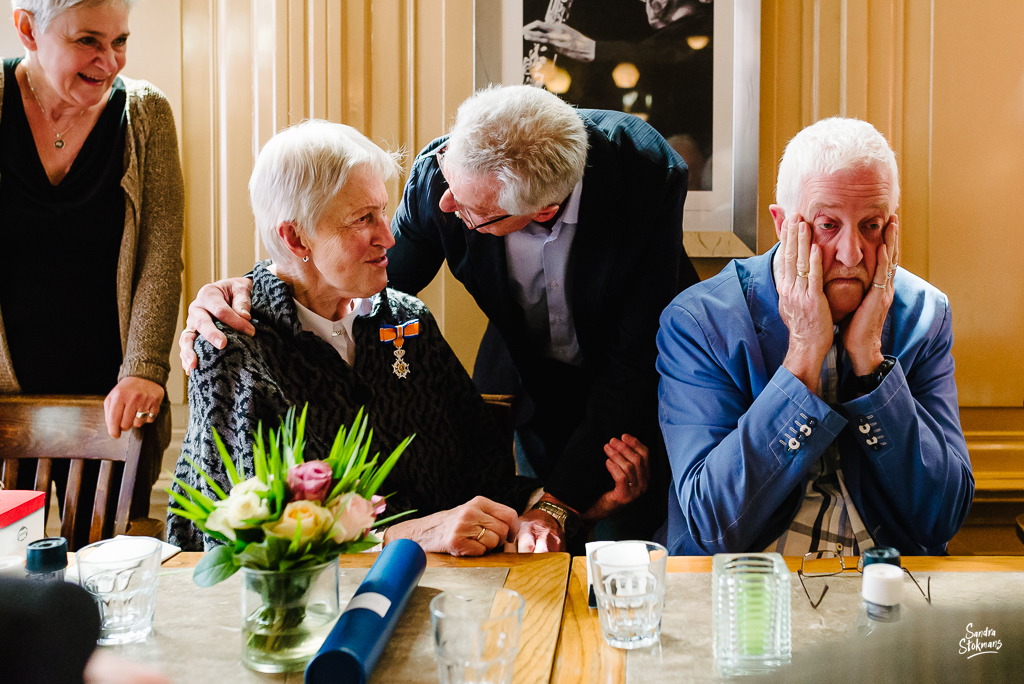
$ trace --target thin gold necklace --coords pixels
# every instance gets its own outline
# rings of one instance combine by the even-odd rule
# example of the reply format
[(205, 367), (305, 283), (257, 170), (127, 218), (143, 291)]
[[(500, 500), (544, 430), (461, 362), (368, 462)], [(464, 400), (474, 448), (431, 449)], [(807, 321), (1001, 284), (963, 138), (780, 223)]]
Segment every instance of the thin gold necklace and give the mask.
[(80, 110), (63, 132), (59, 132), (42, 105), (34, 88), (27, 64), (25, 70), (25, 75), (31, 91), (37, 104), (44, 118), (57, 137), (54, 143), (54, 148), (61, 149), (65, 146), (65, 142), (61, 137), (66, 133), (71, 130), (85, 111), (85, 109)]

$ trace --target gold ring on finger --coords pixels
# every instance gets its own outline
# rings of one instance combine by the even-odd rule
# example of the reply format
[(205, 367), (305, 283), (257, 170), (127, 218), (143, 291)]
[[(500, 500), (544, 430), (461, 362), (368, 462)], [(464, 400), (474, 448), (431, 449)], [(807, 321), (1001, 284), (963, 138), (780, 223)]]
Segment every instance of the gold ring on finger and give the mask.
[(197, 332), (197, 330), (192, 328), (186, 328), (182, 331), (184, 335), (185, 334), (190, 334), (195, 335)]
[(886, 283), (880, 284), (872, 282), (872, 287), (885, 290), (884, 289), (886, 288)]
[(797, 273), (797, 277), (803, 278), (807, 278), (809, 274), (809, 271), (804, 271), (798, 270)]
[(487, 528), (482, 526), (481, 526), (480, 530), (476, 536), (474, 540), (479, 541), (483, 535), (487, 530)]
[(137, 411), (136, 418), (150, 418), (155, 417), (155, 414), (147, 411)]

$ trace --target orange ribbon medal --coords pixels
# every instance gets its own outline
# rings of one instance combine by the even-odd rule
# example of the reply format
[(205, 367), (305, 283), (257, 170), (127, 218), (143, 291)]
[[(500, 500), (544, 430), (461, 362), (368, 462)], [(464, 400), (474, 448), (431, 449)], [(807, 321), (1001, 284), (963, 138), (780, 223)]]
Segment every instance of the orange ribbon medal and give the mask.
[(405, 379), (409, 373), (410, 367), (404, 360), (405, 351), (403, 347), (405, 338), (414, 337), (419, 334), (419, 323), (417, 318), (396, 326), (382, 325), (379, 332), (381, 343), (393, 342), (395, 347), (394, 355), (396, 359), (392, 367), (394, 374), (401, 379)]

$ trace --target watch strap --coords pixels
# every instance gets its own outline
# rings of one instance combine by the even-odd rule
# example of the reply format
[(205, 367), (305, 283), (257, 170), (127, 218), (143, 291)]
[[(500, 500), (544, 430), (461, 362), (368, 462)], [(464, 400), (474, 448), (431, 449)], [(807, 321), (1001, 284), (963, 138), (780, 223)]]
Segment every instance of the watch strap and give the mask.
[(563, 529), (567, 537), (572, 537), (582, 530), (582, 523), (578, 515), (570, 509), (555, 503), (547, 501), (540, 501), (533, 505), (532, 510), (540, 510), (545, 512), (552, 516), (560, 525)]
[(862, 394), (867, 394), (872, 392), (880, 386), (889, 372), (895, 366), (896, 360), (890, 357), (885, 357), (875, 370), (868, 374), (863, 376), (853, 376), (851, 381), (852, 389), (856, 392)]

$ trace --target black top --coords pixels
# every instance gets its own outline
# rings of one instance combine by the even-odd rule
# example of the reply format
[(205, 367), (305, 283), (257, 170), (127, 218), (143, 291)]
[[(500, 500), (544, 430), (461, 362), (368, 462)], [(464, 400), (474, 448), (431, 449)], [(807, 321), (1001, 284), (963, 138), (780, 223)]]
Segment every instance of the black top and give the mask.
[(106, 107), (62, 182), (52, 186), (37, 152), (15, 76), (15, 67), (21, 59), (8, 59), (3, 62), (5, 84), (0, 122), (0, 241), (6, 254), (6, 277), (0, 289), (0, 307), (14, 371), (24, 393), (107, 394), (117, 382), (122, 353), (116, 293), (117, 266), (124, 227), (125, 201), (121, 183), (124, 171), (124, 144), (127, 121), (125, 87), (117, 78)]
[[(278, 427), (279, 419), (291, 405), (301, 408), (308, 402), (305, 453), (306, 461), (327, 458), (339, 426), (351, 424), (359, 408), (365, 408), (372, 432), (370, 454), (380, 452), (381, 462), (408, 434), (416, 435), (389, 475), (380, 492), (389, 495), (385, 516), (416, 509), (415, 518), (456, 507), (480, 495), (522, 511), (539, 481), (515, 475), (513, 459), (478, 392), (422, 301), (388, 289), (373, 298), (372, 313), (355, 318), (352, 331), (355, 344), (354, 364), (350, 367), (329, 343), (301, 327), (291, 288), (260, 264), (252, 271), (252, 320), (257, 332), (252, 338), (220, 325), (229, 342), (221, 351), (199, 337), (194, 344), (199, 363), (188, 379), (189, 422), (175, 474), (179, 480), (216, 499), (212, 488), (185, 459), (192, 458), (226, 490), (231, 485), (210, 430), (215, 427), (244, 479), (254, 475), (252, 436), (262, 420), (264, 432)], [(201, 532), (191, 520), (173, 513), (168, 514), (167, 540), (185, 550), (209, 550), (219, 543)], [(380, 329), (415, 320), (419, 320), (419, 334), (405, 339), (403, 359), (410, 367), (406, 378), (394, 374), (395, 345), (380, 340)], [(173, 488), (183, 494), (180, 483)]]
[(66, 582), (44, 582), (0, 577), (0, 658), (4, 682), (63, 684), (82, 684), (84, 667), (96, 647), (96, 641), (100, 634), (100, 616), (92, 596), (84, 589)]

